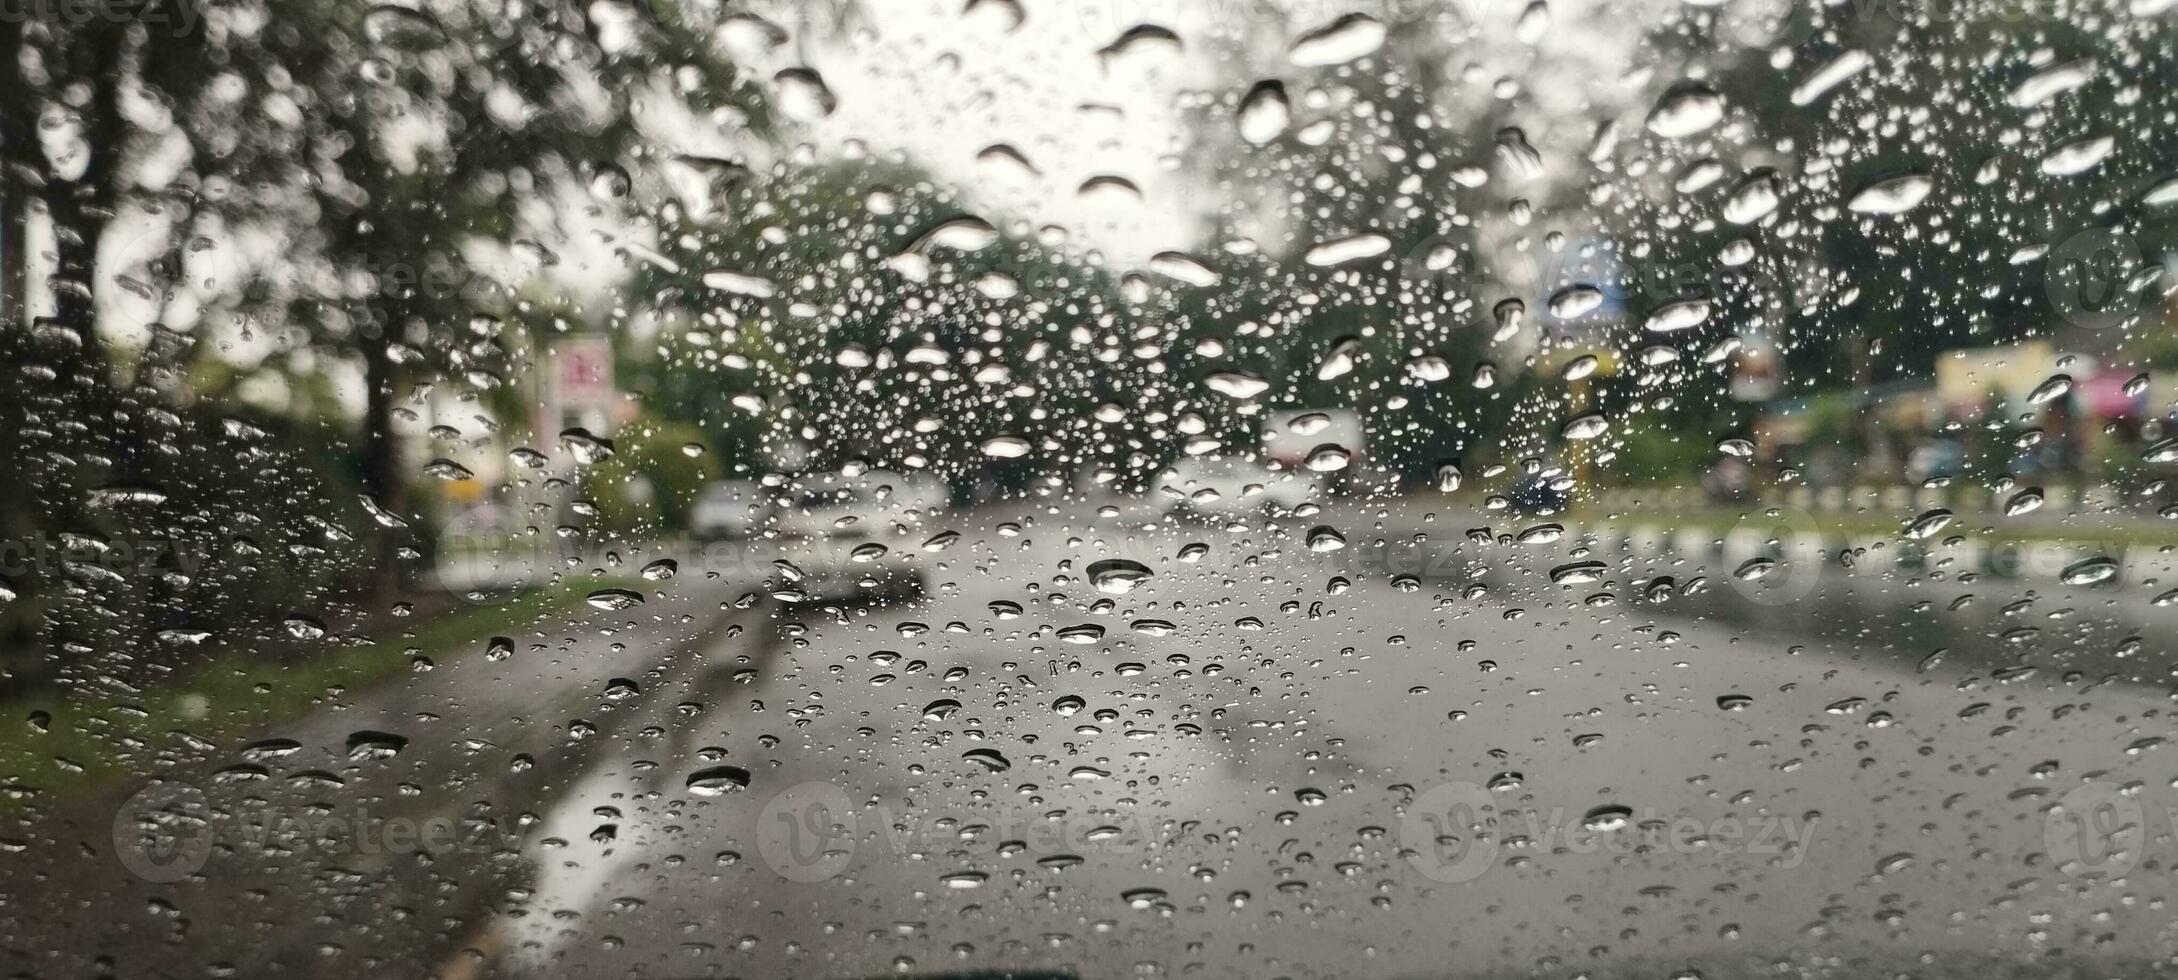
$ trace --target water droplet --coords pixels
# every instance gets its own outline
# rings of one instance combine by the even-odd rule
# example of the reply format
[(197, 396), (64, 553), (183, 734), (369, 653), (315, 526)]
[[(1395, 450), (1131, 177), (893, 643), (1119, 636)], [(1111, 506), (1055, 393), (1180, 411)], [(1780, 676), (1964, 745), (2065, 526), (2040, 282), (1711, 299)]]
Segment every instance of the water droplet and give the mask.
[(1524, 545), (1546, 545), (1554, 543), (1564, 538), (1565, 527), (1555, 522), (1538, 524), (1523, 530), (1515, 537), (1515, 542)]
[(1722, 214), (1727, 222), (1742, 225), (1753, 224), (1774, 212), (1782, 201), (1783, 181), (1772, 168), (1758, 168), (1743, 179), (1730, 193), (1723, 205)]
[(1127, 28), (1119, 36), (1096, 52), (1099, 58), (1107, 62), (1147, 56), (1168, 56), (1180, 53), (1185, 46), (1179, 36), (1168, 28), (1156, 24), (1144, 23)]
[(1194, 257), (1178, 251), (1163, 251), (1152, 255), (1149, 264), (1150, 270), (1165, 277), (1191, 286), (1204, 287), (1215, 285), (1220, 281), (1220, 275)]
[(806, 122), (814, 121), (830, 115), (837, 109), (837, 98), (818, 72), (809, 67), (790, 67), (777, 72), (773, 79), (778, 91), (778, 104), (780, 112), (791, 119)]
[(1098, 591), (1116, 595), (1129, 593), (1153, 576), (1152, 571), (1141, 563), (1126, 559), (1104, 559), (1090, 564), (1085, 571), (1091, 583)]
[(1583, 827), (1588, 830), (1598, 832), (1610, 832), (1629, 826), (1632, 814), (1631, 808), (1623, 805), (1615, 804), (1605, 804), (1589, 809), (1583, 818)]
[(1609, 428), (1609, 421), (1601, 411), (1592, 411), (1575, 417), (1567, 421), (1561, 426), (1560, 436), (1569, 440), (1583, 441), (1595, 439), (1605, 434)]
[(1337, 340), (1319, 363), (1315, 374), (1319, 380), (1333, 380), (1351, 373), (1356, 368), (1356, 356), (1362, 347), (1359, 337), (1347, 336)]
[(1662, 334), (1681, 332), (1701, 325), (1707, 321), (1712, 311), (1712, 304), (1706, 299), (1692, 298), (1668, 302), (1654, 310), (1645, 321), (1644, 328), (1648, 332)]
[(726, 269), (714, 269), (705, 272), (700, 279), (705, 287), (727, 293), (754, 298), (768, 298), (774, 296), (777, 288), (772, 281), (757, 275)]
[(370, 44), (403, 51), (424, 51), (437, 48), (446, 43), (446, 34), (440, 23), (427, 12), (411, 7), (388, 3), (373, 7), (364, 16), (362, 25), (364, 37)]
[(690, 774), (686, 781), (686, 788), (693, 795), (703, 797), (718, 797), (746, 788), (750, 781), (750, 770), (735, 766), (721, 765), (702, 769)]
[(1846, 49), (1814, 71), (1788, 95), (1795, 106), (1805, 106), (1814, 103), (1838, 86), (1872, 65), (1873, 61), (1865, 52), (1858, 49)]
[(466, 467), (451, 460), (440, 458), (429, 462), (423, 469), (426, 474), (443, 480), (454, 481), (462, 481), (472, 479), (474, 474)]
[(603, 610), (626, 610), (642, 603), (646, 600), (641, 594), (630, 590), (617, 588), (606, 588), (591, 592), (586, 600), (590, 606)]
[(1253, 145), (1262, 145), (1271, 141), (1284, 131), (1290, 120), (1290, 104), (1283, 83), (1277, 80), (1264, 80), (1256, 83), (1242, 99), (1238, 114), (1238, 129), (1243, 139)]
[(1863, 188), (1847, 202), (1848, 209), (1859, 213), (1888, 215), (1905, 213), (1919, 206), (1935, 186), (1931, 177), (1920, 174), (1906, 174), (1876, 181)]
[(1704, 83), (1688, 81), (1675, 84), (1665, 92), (1648, 116), (1646, 124), (1649, 131), (1666, 138), (1682, 138), (1703, 132), (1713, 127), (1724, 118), (1725, 102), (1721, 95)]
[(1206, 376), (1205, 382), (1212, 390), (1231, 398), (1243, 400), (1255, 398), (1271, 388), (1270, 382), (1260, 376), (1236, 371), (1219, 371)]
[(1105, 633), (1104, 627), (1096, 624), (1081, 624), (1061, 628), (1055, 631), (1055, 635), (1063, 642), (1080, 645), (1092, 644), (1101, 640)]
[[(1541, 154), (1528, 140), (1523, 130), (1517, 127), (1504, 127), (1497, 131), (1494, 140), (1497, 158), (1510, 178), (1518, 180), (1532, 180), (1541, 176), (1545, 169)], [(1515, 218), (1519, 218), (1519, 211), (1527, 207), (1525, 199), (1514, 202)]]
[(301, 750), (302, 742), (288, 738), (268, 738), (249, 743), (239, 753), (243, 759), (254, 762), (271, 762), (291, 755)]
[(1734, 577), (1742, 581), (1759, 581), (1775, 571), (1777, 564), (1775, 560), (1763, 557), (1754, 557), (1743, 562), (1734, 570)]
[(1432, 384), (1443, 381), (1449, 377), (1452, 370), (1451, 363), (1443, 357), (1435, 355), (1422, 355), (1409, 360), (1405, 366), (1406, 373), (1412, 378), (1423, 383)]
[(592, 196), (601, 201), (613, 201), (626, 197), (632, 188), (632, 182), (626, 170), (613, 161), (599, 161), (592, 164), (588, 190)]
[(1316, 447), (1307, 456), (1304, 464), (1307, 469), (1313, 472), (1333, 472), (1345, 469), (1351, 464), (1353, 454), (1342, 446), (1326, 443)]
[(1161, 888), (1145, 887), (1126, 890), (1120, 894), (1121, 899), (1129, 908), (1137, 910), (1147, 910), (1165, 902), (1167, 898), (1167, 892)]
[(916, 252), (927, 252), (936, 247), (966, 253), (976, 252), (994, 243), (998, 237), (998, 231), (991, 223), (979, 217), (970, 215), (951, 218), (938, 223), (918, 237), (910, 249)]
[(1906, 538), (1918, 540), (1930, 538), (1955, 521), (1953, 512), (1944, 508), (1934, 508), (1920, 515), (1907, 525), (1903, 532)]
[(594, 465), (612, 457), (615, 451), (613, 441), (595, 435), (585, 428), (573, 427), (560, 432), (560, 442), (581, 465)]
[(387, 759), (395, 756), (408, 745), (409, 739), (398, 734), (371, 730), (360, 730), (350, 734), (345, 742), (349, 760), (357, 761)]
[(1303, 256), (1305, 263), (1319, 268), (1339, 266), (1382, 255), (1389, 251), (1392, 243), (1388, 237), (1372, 233), (1361, 233), (1318, 243), (1307, 250)]
[(1318, 67), (1342, 64), (1373, 53), (1381, 47), (1388, 35), (1385, 25), (1365, 14), (1350, 13), (1339, 17), (1328, 24), (1304, 34), (1295, 40), (1288, 52), (1289, 60), (1297, 66)]
[(954, 890), (965, 890), (978, 888), (988, 880), (988, 873), (976, 871), (964, 871), (951, 873), (941, 876), (940, 881), (946, 888)]
[(1011, 762), (997, 750), (988, 748), (968, 749), (962, 756), (964, 760), (975, 763), (990, 772), (1002, 772), (1011, 768)]
[(1550, 579), (1555, 584), (1580, 584), (1597, 582), (1603, 579), (1608, 569), (1607, 565), (1600, 561), (1581, 561), (1556, 566), (1550, 572)]
[(2046, 379), (2029, 392), (2027, 399), (2028, 403), (2038, 405), (2053, 401), (2070, 393), (2074, 386), (2074, 379), (2069, 375), (2060, 373)]
[(2099, 71), (2099, 64), (2093, 59), (2078, 59), (2051, 64), (2024, 79), (2008, 93), (2007, 102), (2018, 108), (2031, 108), (2039, 106), (2059, 96), (2077, 89), (2092, 81)]
[(2119, 570), (2119, 562), (2108, 557), (2093, 557), (2076, 562), (2064, 568), (2060, 574), (2061, 581), (2069, 585), (2090, 585), (2114, 579)]
[(2115, 140), (2107, 135), (2084, 138), (2060, 145), (2041, 159), (2040, 168), (2044, 174), (2051, 176), (2071, 176), (2087, 172), (2100, 166), (2115, 149)]

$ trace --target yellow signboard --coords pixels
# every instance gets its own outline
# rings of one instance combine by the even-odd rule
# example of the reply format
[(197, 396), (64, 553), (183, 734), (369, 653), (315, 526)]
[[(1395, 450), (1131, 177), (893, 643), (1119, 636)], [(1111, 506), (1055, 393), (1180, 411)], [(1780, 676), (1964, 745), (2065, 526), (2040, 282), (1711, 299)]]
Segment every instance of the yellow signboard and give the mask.
[(2008, 401), (2020, 400), (2055, 371), (2056, 352), (2046, 341), (2033, 341), (2001, 347), (1961, 349), (1944, 352), (1936, 360), (1937, 393), (1944, 403), (1955, 405), (1983, 401), (1991, 391)]

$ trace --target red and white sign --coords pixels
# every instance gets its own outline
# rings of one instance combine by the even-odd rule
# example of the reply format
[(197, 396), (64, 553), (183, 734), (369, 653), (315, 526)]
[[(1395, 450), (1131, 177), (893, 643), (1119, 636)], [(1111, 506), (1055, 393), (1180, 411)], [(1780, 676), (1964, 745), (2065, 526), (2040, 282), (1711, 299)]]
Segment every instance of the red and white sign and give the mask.
[(584, 336), (562, 340), (553, 346), (551, 355), (552, 401), (562, 410), (610, 406), (616, 399), (612, 350), (609, 339), (601, 336)]

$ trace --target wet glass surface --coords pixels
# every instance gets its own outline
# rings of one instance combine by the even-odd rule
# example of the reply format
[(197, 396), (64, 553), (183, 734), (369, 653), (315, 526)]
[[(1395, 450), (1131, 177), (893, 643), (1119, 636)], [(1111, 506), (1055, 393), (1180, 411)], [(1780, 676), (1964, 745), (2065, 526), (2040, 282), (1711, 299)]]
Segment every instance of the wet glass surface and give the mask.
[(0, 969), (18, 976), (633, 977), (2137, 977), (2170, 973), (2178, 784), (2163, 765), (2178, 679), (2178, 306), (2178, 5), (2162, 0), (2011, 4), (971, 0), (660, 4), (168, 1), (1, 9), (0, 261)]

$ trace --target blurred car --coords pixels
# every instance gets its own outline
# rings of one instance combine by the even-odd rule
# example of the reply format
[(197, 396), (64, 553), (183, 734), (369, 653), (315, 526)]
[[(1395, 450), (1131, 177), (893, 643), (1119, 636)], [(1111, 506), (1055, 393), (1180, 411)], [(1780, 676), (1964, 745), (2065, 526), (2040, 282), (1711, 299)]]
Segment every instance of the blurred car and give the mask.
[(1521, 513), (1546, 515), (1563, 512), (1569, 504), (1569, 494), (1561, 476), (1545, 472), (1526, 474), (1519, 478), (1508, 491), (1506, 496), (1512, 507)]
[(714, 481), (705, 486), (692, 507), (689, 521), (691, 534), (702, 542), (746, 539), (763, 528), (774, 509), (774, 495), (752, 481)]
[(1754, 499), (1754, 472), (1752, 466), (1742, 460), (1732, 456), (1721, 460), (1702, 476), (1701, 483), (1704, 492), (1712, 502), (1722, 504), (1742, 504)]
[(788, 601), (892, 597), (919, 594), (927, 585), (919, 553), (928, 540), (946, 530), (935, 520), (947, 510), (947, 487), (938, 480), (871, 470), (858, 474), (826, 473), (805, 477), (789, 485), (775, 523), (779, 536), (778, 558), (769, 577), (773, 597)]
[(1909, 452), (1906, 464), (1906, 475), (1909, 482), (1918, 485), (1925, 485), (1938, 480), (1954, 479), (1963, 474), (1965, 467), (1964, 449), (1956, 439), (1938, 437), (1926, 440), (1917, 445)]
[[(1350, 409), (1326, 408), (1322, 409), (1300, 409), (1271, 412), (1263, 433), (1263, 449), (1266, 459), (1283, 472), (1306, 473), (1318, 497), (1350, 492), (1350, 488), (1369, 485), (1370, 459), (1362, 415)], [(1328, 446), (1344, 451), (1345, 462), (1341, 467), (1323, 472), (1309, 472), (1306, 468)]]
[(1166, 513), (1207, 517), (1234, 517), (1260, 513), (1268, 509), (1289, 511), (1317, 497), (1321, 488), (1312, 476), (1297, 472), (1274, 470), (1252, 461), (1228, 458), (1216, 459), (1189, 458), (1174, 464), (1158, 481), (1158, 490)]

